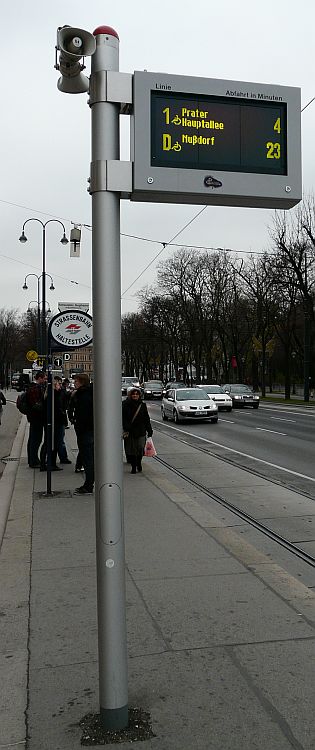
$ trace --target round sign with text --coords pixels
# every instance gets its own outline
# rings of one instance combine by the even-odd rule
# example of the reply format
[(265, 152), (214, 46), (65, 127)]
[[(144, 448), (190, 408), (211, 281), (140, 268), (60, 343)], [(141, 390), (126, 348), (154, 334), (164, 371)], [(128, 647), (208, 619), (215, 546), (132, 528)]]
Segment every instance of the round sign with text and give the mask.
[(93, 324), (92, 317), (86, 313), (76, 310), (68, 310), (56, 315), (50, 322), (49, 329), (51, 338), (62, 347), (69, 349), (74, 349), (87, 346), (93, 341)]

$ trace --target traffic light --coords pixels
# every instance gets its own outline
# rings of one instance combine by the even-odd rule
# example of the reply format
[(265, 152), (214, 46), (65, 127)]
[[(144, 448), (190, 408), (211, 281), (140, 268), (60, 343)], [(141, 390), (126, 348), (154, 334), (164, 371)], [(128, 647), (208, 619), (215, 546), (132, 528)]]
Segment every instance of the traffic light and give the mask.
[[(84, 93), (88, 91), (89, 87), (89, 79), (82, 72), (85, 67), (84, 62), (80, 62), (82, 57), (94, 55), (96, 47), (96, 42), (95, 38), (91, 33), (79, 28), (67, 26), (57, 28), (56, 62), (55, 67), (61, 72), (61, 76), (58, 81), (57, 86), (60, 91), (67, 93)], [(57, 51), (60, 51), (59, 63), (57, 59)]]

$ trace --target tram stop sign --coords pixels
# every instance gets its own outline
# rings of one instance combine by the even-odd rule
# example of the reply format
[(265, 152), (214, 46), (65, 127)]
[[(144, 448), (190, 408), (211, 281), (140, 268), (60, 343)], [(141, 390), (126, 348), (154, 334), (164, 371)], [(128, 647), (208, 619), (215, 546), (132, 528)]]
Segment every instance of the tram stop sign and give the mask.
[(301, 161), (301, 94), (299, 88), (266, 84), (190, 77), (135, 71), (134, 76), (134, 102), (133, 125), (131, 129), (131, 149), (134, 159), (132, 200), (290, 209), (302, 199)]
[(74, 309), (70, 309), (56, 315), (50, 320), (48, 329), (49, 347), (51, 351), (60, 351), (77, 349), (88, 346), (93, 341), (93, 324), (92, 317), (88, 314), (82, 311)]

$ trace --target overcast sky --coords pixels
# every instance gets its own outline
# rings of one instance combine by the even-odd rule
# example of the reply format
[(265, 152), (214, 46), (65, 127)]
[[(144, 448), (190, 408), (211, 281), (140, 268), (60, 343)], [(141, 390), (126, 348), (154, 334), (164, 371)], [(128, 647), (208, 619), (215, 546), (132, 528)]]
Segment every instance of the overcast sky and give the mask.
[[(44, 222), (53, 217), (62, 219), (69, 234), (72, 222), (91, 225), (91, 199), (87, 191), (90, 160), (90, 111), (85, 94), (72, 96), (57, 91), (58, 74), (54, 69), (54, 51), (57, 27), (67, 24), (92, 31), (99, 25), (110, 25), (118, 32), (120, 40), (120, 70), (129, 73), (140, 70), (302, 87), (302, 108), (315, 96), (314, 52), (315, 4), (312, 0), (266, 0), (262, 3), (254, 0), (193, 0), (140, 0), (105, 3), (98, 0), (54, 0), (53, 4), (40, 0), (12, 0), (2, 6), (2, 90), (0, 158), (1, 266), (0, 307), (24, 309), (37, 298), (37, 280), (31, 276), (28, 291), (22, 291), (25, 274), (42, 272), (42, 237), (40, 224), (30, 223), (27, 228), (28, 243), (22, 245), (18, 240), (23, 223), (29, 218), (38, 218)], [(167, 242), (199, 212), (201, 206), (122, 202), (121, 233), (155, 240), (157, 244), (121, 237), (122, 292), (132, 285), (122, 299), (122, 312), (135, 311), (138, 304), (137, 293), (144, 285), (152, 285), (156, 278), (156, 262), (134, 285), (133, 282), (161, 249), (161, 242)], [(263, 250), (269, 246), (268, 230), (274, 211), (263, 209), (209, 207), (175, 240), (189, 246), (228, 247), (238, 251)], [(91, 302), (91, 231), (83, 228), (81, 258), (69, 259), (69, 248), (59, 244), (61, 227), (51, 223), (47, 228), (46, 270), (53, 276), (56, 290), (46, 294), (52, 310), (57, 312), (57, 301)], [(315, 170), (315, 101), (302, 114), (302, 154), (304, 195), (314, 192)], [(129, 159), (128, 117), (124, 117), (121, 158)], [(170, 257), (175, 249), (168, 246), (158, 260)], [(87, 75), (91, 65), (87, 60)]]

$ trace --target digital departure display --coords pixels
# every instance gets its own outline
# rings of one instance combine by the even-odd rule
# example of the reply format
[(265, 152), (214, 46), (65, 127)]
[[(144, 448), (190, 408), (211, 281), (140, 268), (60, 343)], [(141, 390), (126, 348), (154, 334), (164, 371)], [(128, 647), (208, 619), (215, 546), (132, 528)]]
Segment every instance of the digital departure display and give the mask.
[(276, 101), (255, 100), (191, 94), (185, 94), (163, 91), (151, 91), (151, 166), (192, 169), (279, 175), (287, 175), (287, 104)]

